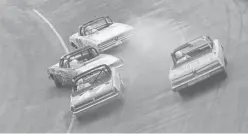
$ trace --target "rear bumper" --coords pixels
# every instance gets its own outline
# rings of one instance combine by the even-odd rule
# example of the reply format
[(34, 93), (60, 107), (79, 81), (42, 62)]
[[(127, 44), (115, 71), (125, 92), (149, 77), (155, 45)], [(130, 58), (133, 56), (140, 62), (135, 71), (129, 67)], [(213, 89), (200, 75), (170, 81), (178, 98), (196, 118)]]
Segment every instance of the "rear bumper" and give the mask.
[(178, 91), (179, 91), (187, 87), (191, 86), (204, 80), (212, 76), (222, 72), (225, 71), (225, 68), (221, 66), (217, 68), (216, 68), (204, 73), (204, 74), (197, 76), (193, 78), (178, 85), (174, 86), (172, 86), (172, 90), (177, 92)]
[(83, 105), (80, 109), (79, 107), (79, 110), (72, 112), (74, 115), (79, 116), (83, 115), (84, 113), (89, 112), (100, 107), (105, 105), (111, 102), (112, 101), (119, 99), (121, 99), (120, 95), (121, 95), (120, 93), (116, 93), (113, 95), (108, 97), (94, 103), (86, 107), (83, 107)]

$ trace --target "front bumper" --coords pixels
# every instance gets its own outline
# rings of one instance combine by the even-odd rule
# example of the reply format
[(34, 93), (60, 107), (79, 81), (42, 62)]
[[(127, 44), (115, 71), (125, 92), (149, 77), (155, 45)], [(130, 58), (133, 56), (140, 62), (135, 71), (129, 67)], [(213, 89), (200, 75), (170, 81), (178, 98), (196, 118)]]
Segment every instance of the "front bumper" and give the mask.
[(134, 34), (130, 34), (130, 35), (123, 37), (121, 37), (117, 40), (113, 41), (109, 43), (107, 43), (103, 45), (102, 44), (100, 48), (98, 45), (98, 49), (100, 52), (104, 52), (110, 49), (126, 43), (134, 36)]
[(121, 99), (121, 93), (117, 92), (112, 95), (100, 100), (95, 100), (94, 103), (93, 103), (90, 105), (86, 106), (82, 105), (81, 107), (77, 108), (77, 110), (76, 111), (72, 111), (73, 114), (77, 116), (80, 116), (85, 113), (98, 108), (107, 104), (117, 99)]
[(221, 66), (218, 67), (204, 73), (193, 78), (178, 85), (174, 86), (172, 86), (172, 90), (178, 92), (176, 91), (180, 91), (180, 90), (190, 86), (195, 85), (195, 84), (200, 82), (208, 78), (221, 72), (225, 71), (225, 68)]

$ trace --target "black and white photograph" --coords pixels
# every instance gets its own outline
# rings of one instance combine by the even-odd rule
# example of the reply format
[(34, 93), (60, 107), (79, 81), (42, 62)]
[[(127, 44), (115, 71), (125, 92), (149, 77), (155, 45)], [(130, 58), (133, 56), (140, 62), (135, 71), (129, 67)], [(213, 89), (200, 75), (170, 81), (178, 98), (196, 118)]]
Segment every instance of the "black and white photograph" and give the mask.
[(136, 133), (248, 133), (248, 0), (0, 0), (0, 122), (0, 133)]

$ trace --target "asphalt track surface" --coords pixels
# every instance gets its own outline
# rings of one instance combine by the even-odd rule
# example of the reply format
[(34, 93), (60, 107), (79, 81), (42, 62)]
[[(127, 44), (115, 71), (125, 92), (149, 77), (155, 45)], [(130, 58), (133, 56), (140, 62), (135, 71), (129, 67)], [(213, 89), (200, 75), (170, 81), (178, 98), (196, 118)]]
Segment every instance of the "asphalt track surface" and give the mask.
[[(141, 0), (137, 1), (129, 0), (110, 0), (106, 1), (100, 0), (89, 1), (79, 0), (52, 0), (48, 1), (16, 0), (2, 0), (0, 4), (0, 46), (1, 76), (0, 87), (0, 132), (67, 132), (71, 123), (70, 132), (248, 132), (248, 89), (247, 49), (248, 39), (248, 3), (244, 0), (193, 0), (189, 1), (181, 0)], [(71, 122), (71, 116), (69, 110), (69, 100), (70, 88), (56, 89), (54, 83), (47, 78), (46, 68), (58, 61), (59, 56), (65, 53), (58, 40), (49, 27), (33, 12), (32, 8), (39, 10), (55, 27), (67, 43), (69, 35), (77, 31), (79, 25), (97, 16), (109, 15), (116, 21), (136, 26), (137, 37), (127, 45), (114, 49), (110, 53), (117, 56), (122, 56), (126, 63), (122, 71), (126, 85), (125, 104), (113, 103), (78, 121)], [(184, 42), (201, 35), (209, 35), (220, 40), (224, 45), (228, 62), (228, 79), (223, 79), (216, 77), (192, 87), (180, 95), (171, 92), (168, 80), (168, 72), (170, 61), (169, 53), (174, 48)]]

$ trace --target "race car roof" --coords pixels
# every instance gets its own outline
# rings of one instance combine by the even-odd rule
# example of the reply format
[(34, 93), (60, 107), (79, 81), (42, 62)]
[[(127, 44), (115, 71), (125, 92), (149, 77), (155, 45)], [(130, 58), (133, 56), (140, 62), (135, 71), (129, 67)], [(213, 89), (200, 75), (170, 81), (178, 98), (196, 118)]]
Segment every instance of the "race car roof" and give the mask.
[(203, 38), (204, 39), (208, 36), (203, 35), (205, 36), (200, 36), (196, 38), (191, 40), (184, 44), (179, 46), (180, 47), (175, 48), (173, 52), (174, 53), (192, 44), (189, 42), (195, 42), (193, 41)]
[(103, 65), (100, 65), (91, 69), (90, 69), (87, 71), (80, 73), (74, 77), (73, 78), (74, 83), (75, 82), (81, 78), (86, 74), (95, 70), (105, 68), (109, 71), (111, 71), (111, 69), (105, 64), (101, 64)]
[(84, 51), (88, 49), (92, 48), (94, 47), (88, 46), (84, 46), (86, 47), (79, 48), (69, 53), (62, 56), (61, 59), (67, 57), (68, 56), (72, 56), (79, 53), (80, 52)]
[(87, 26), (91, 23), (95, 21), (103, 19), (107, 17), (110, 17), (108, 16), (101, 16), (103, 17), (99, 17), (90, 21), (89, 21), (86, 23), (80, 26), (84, 27)]

